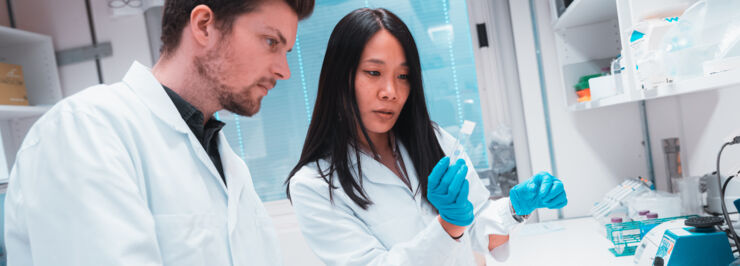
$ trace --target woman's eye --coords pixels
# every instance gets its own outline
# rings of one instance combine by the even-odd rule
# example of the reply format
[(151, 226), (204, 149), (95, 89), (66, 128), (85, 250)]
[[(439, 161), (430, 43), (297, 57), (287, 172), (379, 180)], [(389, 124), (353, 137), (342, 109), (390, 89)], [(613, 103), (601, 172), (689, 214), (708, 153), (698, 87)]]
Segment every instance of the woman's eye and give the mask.
[(368, 74), (372, 76), (380, 76), (380, 72), (378, 71), (364, 71)]
[(402, 74), (398, 76), (399, 79), (406, 80), (408, 79), (408, 74)]

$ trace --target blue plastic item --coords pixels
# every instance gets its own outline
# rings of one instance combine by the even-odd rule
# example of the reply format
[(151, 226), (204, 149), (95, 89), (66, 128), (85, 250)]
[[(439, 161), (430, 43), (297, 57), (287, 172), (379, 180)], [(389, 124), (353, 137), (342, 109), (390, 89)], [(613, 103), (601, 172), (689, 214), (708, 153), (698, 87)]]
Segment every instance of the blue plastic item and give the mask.
[(655, 257), (662, 257), (667, 266), (714, 265), (729, 265), (734, 259), (726, 234), (724, 232), (716, 230), (706, 231), (691, 227), (671, 229), (666, 230)]
[(677, 219), (686, 219), (699, 216), (696, 215), (690, 215), (688, 216), (684, 216), (636, 221), (620, 223), (606, 224), (606, 236), (615, 246), (623, 250), (615, 250), (615, 248), (609, 248), (609, 251), (617, 257), (622, 256), (634, 255), (637, 246), (648, 231), (661, 223)]
[(467, 171), (467, 167), (463, 159), (458, 159), (454, 165), (450, 166), (450, 157), (443, 157), (433, 169), (428, 178), (427, 197), (429, 201), (438, 211), (443, 220), (458, 226), (466, 226), (471, 224), (474, 219), (474, 211), (472, 203), (468, 200), (469, 188), (469, 184), (466, 179)]
[(515, 186), (510, 191), (510, 200), (515, 212), (519, 215), (528, 215), (536, 209), (541, 208), (559, 209), (567, 205), (567, 197), (562, 182), (557, 178), (546, 172), (540, 172), (526, 181)]

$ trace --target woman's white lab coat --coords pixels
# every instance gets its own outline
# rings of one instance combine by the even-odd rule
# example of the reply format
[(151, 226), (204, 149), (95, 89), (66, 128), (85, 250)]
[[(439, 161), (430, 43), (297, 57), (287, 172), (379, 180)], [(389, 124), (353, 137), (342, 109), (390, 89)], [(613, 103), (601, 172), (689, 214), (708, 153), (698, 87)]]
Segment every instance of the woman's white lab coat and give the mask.
[[(334, 184), (341, 189), (334, 190), (332, 204), (329, 198), (328, 184), (319, 177), (315, 164), (305, 166), (297, 172), (289, 184), (293, 206), (305, 239), (319, 258), (329, 265), (474, 265), (473, 249), (482, 254), (488, 254), (488, 234), (507, 235), (518, 223), (512, 216), (507, 198), (494, 201), (489, 199), (490, 193), (481, 182), (468, 157), (464, 155), (469, 167), (467, 178), (470, 184), (469, 199), (475, 207), (475, 220), (459, 241), (453, 240), (444, 230), (436, 219), (437, 215), (426, 201), (421, 199), (421, 192), (416, 193), (418, 185), (416, 171), (404, 146), (399, 143), (399, 147), (412, 187), (412, 191), (389, 169), (369, 156), (362, 153), (360, 159), (363, 177), (363, 186), (373, 204), (365, 211), (354, 203), (343, 191), (339, 183)], [(441, 129), (438, 138), (445, 153), (450, 154), (456, 140)], [(321, 170), (328, 169), (328, 162), (321, 160)], [(358, 165), (350, 155), (353, 161), (350, 169)]]
[(170, 99), (148, 68), (135, 62), (121, 83), (92, 87), (66, 99), (55, 106), (33, 126), (20, 148), (11, 175), (5, 208), (5, 232), (9, 265), (79, 265), (84, 266), (143, 265), (280, 265), (281, 261), (277, 237), (268, 215), (254, 190), (248, 168), (229, 146), (223, 133), (219, 134), (219, 149), (228, 186), (228, 191), (207, 154), (181, 117)]

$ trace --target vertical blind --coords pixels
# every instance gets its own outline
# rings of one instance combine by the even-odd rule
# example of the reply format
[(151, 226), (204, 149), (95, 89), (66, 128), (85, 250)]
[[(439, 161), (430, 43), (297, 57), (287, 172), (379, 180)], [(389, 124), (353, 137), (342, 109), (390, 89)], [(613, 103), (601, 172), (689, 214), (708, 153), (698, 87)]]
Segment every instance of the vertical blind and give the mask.
[(329, 36), (334, 27), (342, 17), (357, 8), (366, 7), (374, 8), (383, 7), (397, 14), (409, 27), (416, 41), (420, 53), (426, 99), (432, 120), (455, 136), (464, 120), (474, 121), (478, 124), (465, 148), (478, 171), (489, 168), (486, 151), (470, 29), (465, 0), (323, 0), (317, 2), (313, 15), (308, 19), (299, 23), (296, 43), (288, 58), (291, 71), (291, 79), (277, 82), (276, 87), (263, 99), (261, 111), (252, 117), (244, 117), (225, 112), (219, 112), (216, 117), (226, 123), (223, 130), (232, 148), (249, 166), (255, 188), (263, 201), (286, 199), (284, 182), (299, 158), (316, 98), (319, 74)]

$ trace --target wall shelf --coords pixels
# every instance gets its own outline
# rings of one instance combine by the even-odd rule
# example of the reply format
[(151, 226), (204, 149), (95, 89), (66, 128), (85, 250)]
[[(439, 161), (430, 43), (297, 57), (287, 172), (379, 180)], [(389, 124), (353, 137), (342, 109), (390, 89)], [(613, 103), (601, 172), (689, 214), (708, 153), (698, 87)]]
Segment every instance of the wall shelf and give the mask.
[(704, 77), (699, 77), (664, 85), (653, 89), (641, 90), (637, 95), (631, 96), (626, 94), (622, 94), (600, 99), (570, 105), (569, 109), (573, 111), (587, 110), (602, 107), (624, 103), (633, 102), (643, 100), (648, 100), (685, 94), (733, 86), (740, 85), (740, 69), (728, 71)]
[(50, 105), (34, 106), (26, 106), (4, 105), (0, 105), (0, 120), (16, 119), (20, 118), (24, 118), (38, 116), (42, 115), (52, 107)]
[(603, 98), (590, 101), (577, 103), (570, 106), (569, 105), (569, 109), (573, 111), (578, 111), (591, 109), (608, 106), (624, 103), (628, 102), (633, 101), (628, 95), (624, 94), (618, 94), (620, 95), (615, 95), (608, 97)]
[(561, 30), (577, 26), (616, 19), (617, 17), (616, 0), (576, 0), (572, 2), (561, 16), (555, 20), (554, 28), (557, 30)]
[[(62, 94), (55, 55), (51, 37), (44, 35), (6, 27), (0, 26), (0, 62), (19, 65), (22, 67), (26, 92), (30, 106), (0, 105), (0, 132), (2, 136), (2, 148), (4, 152), (0, 158), (5, 159), (8, 167), (12, 166), (17, 152), (26, 134), (35, 121), (55, 104), (62, 99)], [(0, 173), (0, 177), (7, 176), (7, 173)], [(0, 167), (0, 171), (9, 171)]]

